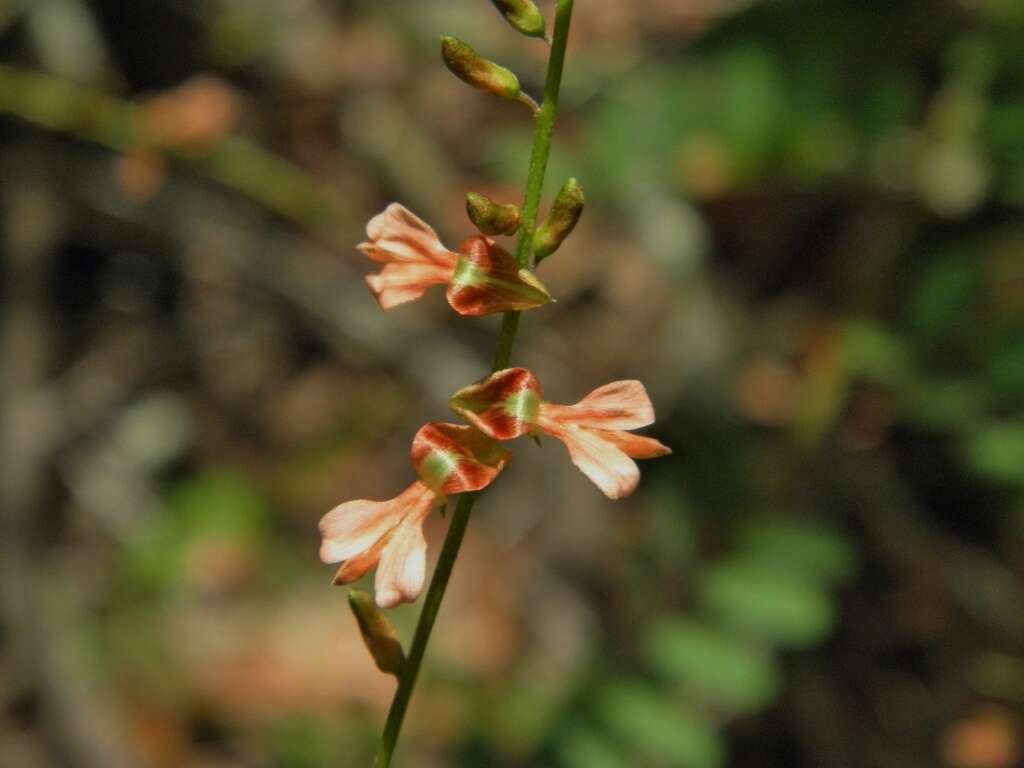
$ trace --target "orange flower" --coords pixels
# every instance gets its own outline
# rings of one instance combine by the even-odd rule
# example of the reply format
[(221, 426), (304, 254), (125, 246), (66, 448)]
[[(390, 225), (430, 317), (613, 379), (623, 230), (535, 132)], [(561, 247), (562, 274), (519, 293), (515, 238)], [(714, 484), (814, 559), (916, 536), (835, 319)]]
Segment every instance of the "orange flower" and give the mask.
[(550, 294), (528, 270), (518, 269), (514, 257), (489, 238), (474, 235), (463, 242), (458, 253), (447, 250), (432, 228), (399, 203), (392, 203), (381, 213), (371, 219), (367, 226), (368, 241), (357, 246), (366, 256), (385, 265), (379, 272), (368, 275), (366, 281), (381, 307), (386, 310), (419, 298), (433, 285), (448, 284), (447, 300), (459, 314), (474, 316), (535, 308), (552, 301)]
[(324, 563), (341, 563), (333, 582), (340, 585), (356, 581), (376, 566), (375, 599), (379, 607), (386, 608), (417, 599), (425, 580), (426, 544), (422, 529), (423, 522), (432, 509), (445, 503), (447, 494), (479, 490), (490, 484), (507, 462), (509, 453), (496, 443), (470, 426), (432, 422), (422, 427), (413, 440), (411, 454), (413, 464), (420, 478), (393, 499), (382, 501), (356, 500), (343, 503), (326, 514), (318, 524), (322, 538), (320, 557)]
[(654, 410), (643, 384), (634, 380), (613, 382), (596, 389), (574, 405), (561, 405), (544, 402), (540, 384), (529, 370), (522, 368), (513, 368), (500, 371), (457, 392), (449, 402), (453, 410), (486, 435), (498, 440), (507, 440), (526, 434), (544, 433), (557, 438), (566, 445), (573, 463), (591, 479), (609, 498), (616, 499), (632, 494), (639, 482), (639, 471), (633, 459), (653, 458), (671, 453), (670, 449), (655, 439), (636, 435), (628, 431), (650, 425), (654, 420)]

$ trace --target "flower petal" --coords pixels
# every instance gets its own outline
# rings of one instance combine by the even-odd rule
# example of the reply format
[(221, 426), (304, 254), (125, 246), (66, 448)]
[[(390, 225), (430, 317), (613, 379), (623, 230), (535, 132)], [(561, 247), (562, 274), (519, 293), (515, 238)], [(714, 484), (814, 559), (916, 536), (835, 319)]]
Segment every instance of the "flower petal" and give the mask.
[(389, 531), (372, 546), (363, 552), (344, 560), (336, 572), (332, 583), (338, 587), (358, 580), (377, 565), (383, 548), (389, 539), (391, 531)]
[(535, 276), (527, 270), (518, 268), (514, 257), (489, 238), (481, 236), (475, 236), (464, 241), (460, 248), (460, 255), (447, 294), (448, 303), (461, 315), (478, 316), (515, 310), (519, 311), (536, 308), (553, 301), (551, 295)]
[(367, 552), (383, 537), (398, 524), (410, 509), (415, 509), (425, 503), (429, 506), (436, 494), (422, 482), (416, 481), (395, 498), (385, 501), (354, 500), (341, 504), (329, 512), (320, 520), (319, 530), (323, 539), (319, 553), (322, 561), (326, 563), (340, 562)]
[(635, 380), (625, 380), (610, 383), (596, 389), (574, 405), (543, 404), (541, 408), (547, 418), (561, 423), (606, 430), (627, 430), (647, 426), (654, 422), (654, 408), (642, 383)]
[(562, 441), (568, 449), (572, 462), (589, 478), (594, 482), (608, 498), (617, 499), (627, 496), (634, 491), (639, 481), (639, 470), (634, 461), (613, 442), (606, 440), (600, 432), (573, 425), (564, 426), (558, 423), (550, 422), (542, 418), (539, 426), (544, 431)]
[(425, 579), (426, 555), (426, 542), (421, 528), (426, 514), (409, 514), (395, 530), (382, 550), (375, 581), (375, 601), (380, 608), (391, 608), (401, 603), (415, 601), (422, 589)]
[(450, 494), (479, 490), (490, 484), (507, 462), (510, 454), (493, 440), (473, 427), (448, 423), (432, 422), (421, 428), (414, 438), (411, 451), (412, 463), (423, 482), (441, 494)]
[(392, 203), (381, 213), (373, 217), (367, 225), (367, 235), (371, 241), (359, 244), (357, 248), (373, 260), (385, 263), (431, 263), (454, 268), (457, 255), (445, 248), (432, 228), (399, 203)]
[(661, 442), (653, 438), (637, 435), (623, 431), (616, 431), (596, 430), (604, 439), (615, 444), (621, 450), (633, 459), (641, 459), (655, 458), (671, 454), (672, 450)]
[(529, 432), (536, 421), (543, 395), (540, 385), (535, 376), (526, 368), (510, 368), (495, 373), (456, 392), (449, 402), (450, 408), (489, 437), (499, 440), (513, 439)]
[(386, 310), (421, 297), (429, 286), (448, 283), (453, 271), (445, 267), (432, 264), (406, 263), (392, 263), (384, 267), (380, 272), (367, 275), (365, 279), (382, 309)]

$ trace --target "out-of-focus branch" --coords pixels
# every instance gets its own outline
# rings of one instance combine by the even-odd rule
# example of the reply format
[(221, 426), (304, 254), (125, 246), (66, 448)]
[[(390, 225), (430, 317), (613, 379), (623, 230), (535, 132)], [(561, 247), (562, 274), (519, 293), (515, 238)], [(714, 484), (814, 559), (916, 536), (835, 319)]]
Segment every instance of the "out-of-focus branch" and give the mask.
[(245, 137), (230, 134), (201, 152), (177, 151), (172, 147), (160, 146), (160, 138), (147, 125), (139, 105), (44, 73), (0, 63), (0, 112), (45, 129), (66, 134), (122, 152), (157, 148), (171, 158), (188, 164), (201, 174), (250, 199), (315, 236), (335, 244), (339, 243), (338, 233), (350, 230), (348, 213), (331, 191), (297, 166), (269, 152)]
[(3, 238), (5, 292), (0, 333), (0, 360), (4, 360), (4, 374), (0, 379), (0, 483), (0, 605), (10, 666), (18, 677), (12, 683), (16, 694), (38, 699), (39, 726), (53, 764), (86, 768), (124, 765), (124, 761), (102, 737), (94, 709), (83, 702), (73, 674), (59, 649), (60, 634), (48, 626), (45, 597), (40, 589), (42, 567), (32, 544), (44, 486), (47, 454), (53, 429), (47, 428), (54, 402), (46, 409), (24, 407), (30, 393), (36, 390), (49, 372), (50, 328), (46, 311), (49, 262), (60, 225), (55, 197), (44, 187), (30, 181), (39, 177), (27, 174), (24, 183), (8, 186), (3, 220), (8, 222)]

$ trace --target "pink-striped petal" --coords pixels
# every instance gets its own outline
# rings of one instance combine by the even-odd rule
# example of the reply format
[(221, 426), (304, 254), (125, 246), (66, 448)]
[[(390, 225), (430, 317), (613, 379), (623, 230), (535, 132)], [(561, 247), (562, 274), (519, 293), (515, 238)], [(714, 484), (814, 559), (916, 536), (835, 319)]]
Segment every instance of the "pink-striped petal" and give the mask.
[(359, 244), (357, 248), (373, 260), (385, 263), (431, 263), (454, 268), (457, 255), (445, 248), (434, 230), (422, 220), (399, 203), (392, 203), (381, 213), (373, 217), (367, 225), (368, 242)]
[(566, 445), (572, 461), (608, 498), (617, 499), (630, 495), (638, 485), (640, 474), (635, 462), (614, 443), (603, 438), (599, 432), (574, 425), (563, 425), (541, 419), (540, 428)]
[(625, 430), (645, 427), (654, 422), (654, 408), (642, 383), (635, 380), (625, 380), (610, 383), (596, 389), (574, 405), (542, 404), (541, 409), (546, 418), (567, 425), (572, 424), (584, 427), (608, 430)]
[(426, 541), (423, 534), (422, 527), (425, 514), (409, 514), (394, 531), (382, 551), (375, 579), (375, 601), (380, 608), (390, 608), (402, 603), (415, 601), (421, 592), (425, 580), (426, 558)]
[(447, 283), (451, 277), (452, 270), (445, 267), (433, 264), (407, 263), (392, 263), (384, 267), (380, 272), (368, 274), (365, 278), (367, 283), (382, 309), (387, 310), (421, 297), (430, 286)]
[(361, 554), (370, 549), (396, 526), (410, 510), (420, 509), (425, 506), (429, 509), (436, 494), (422, 482), (416, 481), (395, 498), (384, 501), (354, 500), (342, 504), (330, 511), (320, 520), (319, 529), (323, 539), (319, 555), (324, 563), (336, 563)]

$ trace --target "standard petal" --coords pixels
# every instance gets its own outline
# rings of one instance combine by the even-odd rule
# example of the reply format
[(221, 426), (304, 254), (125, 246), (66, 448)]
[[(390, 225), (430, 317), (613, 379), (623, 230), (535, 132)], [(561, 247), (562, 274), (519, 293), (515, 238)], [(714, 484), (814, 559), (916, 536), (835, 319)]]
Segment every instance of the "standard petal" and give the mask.
[(415, 601), (422, 589), (425, 579), (426, 555), (426, 543), (421, 526), (425, 515), (409, 515), (396, 529), (382, 551), (375, 580), (375, 601), (380, 608), (390, 608), (402, 603)]
[(436, 494), (423, 483), (416, 481), (395, 498), (385, 501), (356, 500), (344, 503), (330, 511), (320, 520), (319, 530), (323, 539), (319, 555), (324, 563), (336, 563), (365, 553), (402, 520), (409, 509), (431, 502)]
[(380, 272), (367, 275), (365, 279), (381, 308), (386, 310), (420, 298), (429, 286), (448, 283), (453, 271), (445, 267), (433, 264), (407, 263), (392, 263), (384, 267)]
[(596, 484), (608, 498), (617, 499), (627, 496), (634, 491), (639, 481), (639, 470), (634, 461), (613, 443), (605, 439), (599, 432), (572, 425), (565, 426), (542, 419), (539, 426), (542, 430), (562, 441), (568, 449), (572, 462), (589, 478)]
[(626, 431), (617, 431), (595, 430), (602, 438), (614, 444), (631, 458), (638, 459), (645, 459), (661, 457), (673, 453), (670, 448), (654, 438), (636, 435)]
[(407, 263), (411, 262), (430, 263), (453, 267), (458, 256), (445, 248), (432, 228), (399, 203), (392, 203), (381, 213), (373, 217), (367, 225), (367, 235), (371, 241), (357, 245), (358, 249), (373, 260), (386, 263), (390, 262)]
[(654, 408), (642, 383), (635, 380), (625, 380), (610, 383), (596, 389), (574, 405), (543, 404), (541, 408), (547, 418), (561, 423), (606, 430), (624, 430), (641, 428), (654, 422)]
[(466, 240), (460, 247), (460, 255), (447, 294), (448, 303), (460, 314), (468, 316), (478, 316), (510, 311), (518, 311), (536, 308), (553, 301), (551, 295), (535, 276), (527, 270), (518, 268), (514, 257), (490, 239), (482, 236), (476, 236)]
[(449, 423), (431, 422), (420, 429), (414, 437), (411, 450), (412, 463), (422, 480), (441, 494), (450, 494), (479, 490), (490, 484), (507, 462), (510, 454), (496, 442), (473, 427)]
[(510, 368), (495, 373), (486, 378), (456, 392), (449, 402), (450, 408), (489, 437), (499, 440), (513, 439), (529, 432), (536, 421), (543, 395), (540, 385), (535, 376), (526, 368)]

